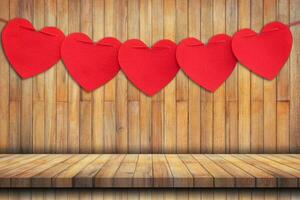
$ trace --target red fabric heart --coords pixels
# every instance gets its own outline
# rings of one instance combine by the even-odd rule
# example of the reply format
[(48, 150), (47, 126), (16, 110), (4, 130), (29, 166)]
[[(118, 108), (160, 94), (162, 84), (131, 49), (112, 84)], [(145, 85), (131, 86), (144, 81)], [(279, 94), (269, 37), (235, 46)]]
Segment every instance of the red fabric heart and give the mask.
[(176, 59), (176, 44), (169, 40), (161, 40), (154, 44), (152, 48), (146, 47), (148, 46), (141, 41), (136, 39), (131, 39), (133, 40), (129, 40), (122, 45), (119, 51), (119, 62), (122, 69), (129, 79), (134, 83), (136, 87), (143, 91), (146, 95), (151, 96), (158, 92), (168, 84), (176, 75), (179, 69)]
[(65, 37), (63, 32), (56, 28), (52, 27), (46, 27), (40, 30), (41, 31), (36, 31), (32, 24), (28, 21), (20, 18), (16, 18), (8, 22), (2, 33), (2, 40), (3, 46), (6, 56), (17, 73), (23, 78), (28, 78), (36, 75), (47, 70), (59, 61), (60, 57), (60, 47)]
[(202, 42), (197, 39), (193, 38), (189, 38), (185, 39), (178, 45), (177, 50), (177, 60), (180, 66), (187, 75), (194, 81), (201, 86), (210, 91), (214, 91), (229, 77), (233, 70), (235, 66), (237, 61), (232, 52), (231, 47), (231, 37), (224, 34), (220, 34), (211, 38), (208, 44), (204, 45)]
[(62, 45), (61, 50), (62, 59), (68, 70), (72, 76), (79, 85), (87, 91), (91, 91), (99, 87), (115, 77), (115, 75), (119, 72), (120, 68), (118, 62), (118, 51), (121, 44), (117, 39), (113, 38), (105, 38), (95, 43), (86, 35), (82, 33), (73, 33), (66, 37), (66, 38)]
[(273, 22), (268, 24), (263, 28), (261, 33), (258, 34), (250, 29), (244, 29), (239, 31), (234, 35), (232, 43), (232, 48), (235, 55), (239, 61), (241, 63), (255, 73), (265, 78), (270, 80), (274, 79), (287, 60), (290, 54), (292, 46), (292, 35), (290, 31), (289, 27), (279, 22)]

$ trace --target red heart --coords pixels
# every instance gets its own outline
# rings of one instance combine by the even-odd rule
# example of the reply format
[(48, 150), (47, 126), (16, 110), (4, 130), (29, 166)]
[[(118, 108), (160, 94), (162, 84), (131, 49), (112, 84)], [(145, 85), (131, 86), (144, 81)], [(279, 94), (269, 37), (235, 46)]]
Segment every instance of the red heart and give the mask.
[(60, 57), (60, 46), (64, 39), (64, 33), (58, 29), (53, 27), (46, 27), (40, 30), (41, 31), (36, 31), (32, 24), (28, 20), (17, 18), (9, 21), (2, 33), (2, 41), (4, 50), (6, 55), (12, 66), (19, 75), (23, 78), (28, 78), (36, 75), (47, 70), (59, 61)]
[(180, 66), (187, 75), (194, 81), (201, 86), (210, 91), (214, 91), (229, 77), (233, 70), (237, 62), (235, 58), (231, 49), (231, 37), (222, 33), (211, 38), (208, 44), (204, 45), (202, 42), (197, 39), (193, 38), (189, 38), (185, 39), (178, 45), (177, 50), (177, 60)]
[(65, 40), (62, 45), (61, 50), (62, 59), (68, 70), (72, 76), (78, 83), (79, 85), (87, 91), (91, 91), (99, 87), (115, 77), (115, 75), (119, 72), (120, 68), (118, 62), (118, 51), (121, 44), (117, 39), (113, 38), (105, 38), (95, 43), (86, 35), (82, 33), (74, 33), (67, 36)]
[(292, 46), (292, 35), (290, 31), (289, 27), (279, 22), (275, 22), (267, 24), (263, 29), (261, 33), (258, 34), (250, 29), (245, 29), (241, 30), (234, 35), (232, 42), (232, 48), (235, 55), (239, 61), (241, 63), (255, 73), (265, 78), (270, 80), (274, 79), (287, 60), (290, 54)]
[(154, 44), (152, 48), (146, 47), (148, 46), (141, 41), (136, 39), (131, 39), (133, 40), (129, 40), (122, 45), (119, 51), (119, 62), (122, 69), (127, 76), (139, 89), (143, 91), (146, 95), (151, 96), (158, 92), (168, 84), (176, 75), (179, 69), (176, 59), (176, 44), (169, 40), (161, 40)]

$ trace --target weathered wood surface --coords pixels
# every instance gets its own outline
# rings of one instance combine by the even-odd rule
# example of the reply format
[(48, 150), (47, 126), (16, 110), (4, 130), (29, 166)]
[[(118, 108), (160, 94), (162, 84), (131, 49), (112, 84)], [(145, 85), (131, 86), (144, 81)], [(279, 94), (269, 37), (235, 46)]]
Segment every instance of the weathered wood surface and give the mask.
[[(276, 79), (270, 82), (257, 76), (239, 64), (227, 81), (214, 93), (208, 92), (189, 80), (183, 72), (179, 72), (176, 78), (163, 90), (152, 98), (147, 97), (134, 87), (122, 72), (106, 85), (91, 93), (86, 93), (75, 83), (61, 62), (46, 72), (30, 79), (22, 80), (9, 65), (0, 47), (0, 152), (5, 153), (164, 153), (278, 153), (299, 152), (300, 146), (300, 66), (299, 62), (300, 52), (300, 26), (291, 27), (294, 38), (294, 46), (289, 60)], [(95, 41), (107, 36), (113, 36), (122, 41), (132, 38), (139, 38), (151, 45), (158, 40), (165, 38), (178, 42), (185, 37), (196, 37), (206, 42), (215, 34), (225, 32), (231, 35), (240, 28), (251, 28), (258, 31), (268, 22), (278, 20), (287, 23), (300, 19), (300, 0), (294, 0), (169, 0), (19, 0), (0, 0), (0, 17), (6, 19), (21, 17), (27, 18), (39, 29), (45, 26), (57, 26), (67, 34), (79, 31), (86, 33)], [(4, 23), (0, 22), (0, 30), (4, 27)]]
[(252, 200), (296, 200), (300, 199), (300, 193), (298, 189), (280, 189), (282, 190), (274, 189), (261, 190), (241, 189), (223, 189), (213, 190), (209, 189), (171, 190), (143, 189), (139, 190), (129, 189), (82, 189), (78, 190), (64, 189), (12, 189), (8, 190), (0, 190), (0, 199), (7, 200), (7, 199), (20, 200), (37, 200), (63, 200), (68, 199), (73, 200), (89, 200), (93, 199), (100, 200), (139, 200), (177, 200), (226, 200), (224, 199), (233, 200), (245, 200), (243, 199)]
[(296, 154), (234, 154), (230, 155), (226, 154), (37, 154), (39, 155), (30, 154), (26, 155), (16, 154), (0, 156), (0, 188), (112, 188), (223, 188), (295, 188), (299, 187), (300, 170), (300, 156)]

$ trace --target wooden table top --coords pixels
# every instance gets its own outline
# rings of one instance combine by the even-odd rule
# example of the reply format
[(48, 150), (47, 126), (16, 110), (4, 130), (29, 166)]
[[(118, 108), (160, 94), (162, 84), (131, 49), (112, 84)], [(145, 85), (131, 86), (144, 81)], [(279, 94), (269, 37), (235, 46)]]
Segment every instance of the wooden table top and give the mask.
[(99, 188), (120, 188), (124, 187), (131, 188), (151, 188), (164, 187), (168, 188), (172, 187), (187, 188), (221, 188), (225, 187), (230, 188), (276, 188), (299, 187), (298, 179), (300, 178), (300, 155), (296, 154), (241, 154), (237, 155), (233, 154), (0, 154), (0, 188), (76, 188), (86, 187), (90, 188), (94, 187)]

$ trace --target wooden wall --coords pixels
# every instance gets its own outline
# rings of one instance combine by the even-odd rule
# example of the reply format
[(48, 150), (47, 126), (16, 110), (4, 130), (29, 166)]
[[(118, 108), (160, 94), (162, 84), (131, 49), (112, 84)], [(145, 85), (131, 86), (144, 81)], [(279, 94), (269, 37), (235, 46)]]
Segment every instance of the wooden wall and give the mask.
[[(289, 60), (275, 81), (263, 80), (239, 64), (226, 83), (213, 94), (202, 89), (187, 78), (183, 72), (179, 72), (176, 78), (162, 92), (151, 98), (145, 96), (131, 84), (121, 72), (109, 83), (92, 93), (87, 93), (80, 89), (69, 75), (61, 62), (45, 73), (31, 79), (21, 80), (7, 62), (1, 49), (0, 59), (0, 152), (40, 153), (44, 152), (59, 153), (95, 153), (148, 152), (213, 153), (300, 152), (300, 26), (291, 28), (294, 36), (294, 46)], [(150, 45), (162, 38), (172, 39), (178, 42), (185, 37), (194, 36), (206, 42), (215, 34), (225, 32), (232, 35), (237, 29), (250, 27), (258, 31), (268, 22), (278, 20), (286, 23), (300, 19), (300, 0), (294, 0), (139, 0), (0, 0), (0, 17), (7, 19), (17, 17), (28, 18), (38, 28), (45, 26), (57, 26), (67, 34), (78, 31), (86, 33), (96, 41), (105, 36), (114, 36), (123, 41), (129, 38), (139, 38)], [(0, 22), (1, 29), (6, 24)]]
[(46, 190), (35, 189), (33, 190), (0, 190), (0, 200), (31, 200), (63, 200), (67, 199), (82, 200), (111, 200), (115, 199), (130, 200), (148, 199), (159, 200), (174, 200), (178, 199), (183, 200), (227, 200), (258, 200), (256, 199), (265, 200), (300, 200), (300, 193), (298, 189), (280, 190), (232, 190), (224, 190), (226, 189), (212, 190), (199, 189), (185, 190), (167, 190), (163, 189), (155, 190), (131, 190), (133, 189), (111, 190), (107, 189), (103, 190), (92, 189), (88, 190), (84, 189), (78, 190)]

